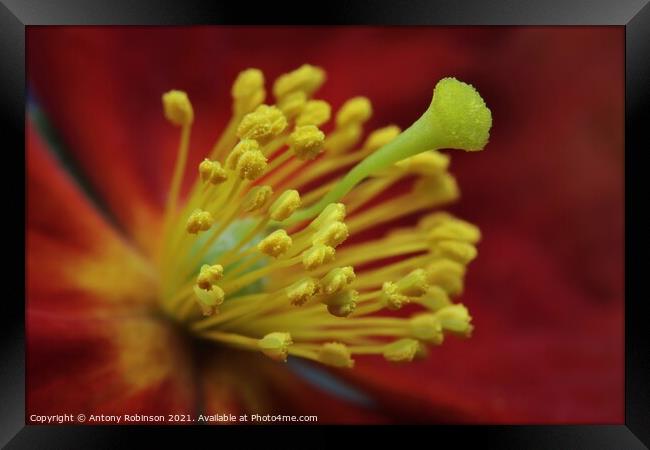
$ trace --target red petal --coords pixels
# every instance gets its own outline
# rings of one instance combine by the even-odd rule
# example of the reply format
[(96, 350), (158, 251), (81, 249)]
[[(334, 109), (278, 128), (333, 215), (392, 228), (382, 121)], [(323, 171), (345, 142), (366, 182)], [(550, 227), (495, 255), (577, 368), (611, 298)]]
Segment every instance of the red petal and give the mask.
[(28, 122), (27, 141), (27, 203), (27, 249), (28, 294), (39, 297), (60, 296), (60, 302), (30, 303), (30, 308), (66, 308), (75, 309), (83, 305), (72, 304), (73, 298), (66, 300), (65, 293), (79, 291), (85, 292), (104, 302), (106, 307), (128, 306), (138, 304), (142, 307), (151, 305), (155, 281), (151, 264), (117, 234), (96, 210), (62, 169)]
[(147, 262), (115, 234), (61, 170), (28, 123), (27, 142), (27, 181), (28, 203), (26, 256), (27, 260), (27, 414), (100, 413), (107, 414), (181, 412), (188, 412), (194, 399), (190, 387), (189, 364), (175, 334), (170, 327), (151, 318), (149, 313), (153, 296), (151, 269)]
[(195, 403), (188, 353), (170, 326), (144, 316), (130, 315), (116, 315), (94, 316), (72, 313), (60, 314), (29, 308), (27, 317), (27, 415), (38, 414), (143, 414), (192, 413)]
[[(407, 400), (414, 406), (430, 413), (440, 407), (444, 413), (433, 419), (440, 422), (523, 423), (623, 423), (623, 321), (621, 309), (615, 305), (595, 305), (588, 294), (576, 290), (569, 275), (560, 274), (549, 253), (512, 233), (494, 234), (481, 245), (481, 255), (469, 277), (469, 283), (462, 301), (469, 307), (476, 330), (468, 341), (448, 337), (441, 347), (431, 349), (428, 359), (405, 365), (390, 365), (379, 359), (359, 359), (355, 371), (342, 373), (373, 395), (386, 407), (400, 408)], [(525, 267), (527, 275), (517, 272), (516, 267)]]

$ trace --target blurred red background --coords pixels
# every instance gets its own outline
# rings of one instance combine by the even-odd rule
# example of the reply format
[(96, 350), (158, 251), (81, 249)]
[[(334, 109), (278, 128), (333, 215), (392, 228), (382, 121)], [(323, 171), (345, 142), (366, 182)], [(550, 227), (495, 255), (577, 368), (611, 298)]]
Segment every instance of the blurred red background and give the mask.
[(417, 390), (418, 395), (466, 404), (481, 421), (540, 423), (623, 423), (623, 372), (623, 151), (624, 35), (622, 27), (442, 27), (438, 28), (250, 27), (141, 28), (137, 27), (29, 27), (27, 37), (28, 78), (35, 102), (44, 110), (92, 187), (127, 231), (144, 205), (124, 198), (144, 198), (147, 204), (161, 206), (175, 157), (177, 131), (163, 122), (159, 95), (172, 88), (187, 90), (196, 115), (190, 167), (202, 158), (230, 116), (229, 88), (237, 73), (248, 66), (262, 68), (268, 81), (306, 62), (324, 67), (329, 79), (317, 96), (329, 101), (335, 109), (352, 95), (364, 95), (372, 99), (375, 112), (368, 129), (392, 123), (407, 127), (427, 108), (436, 81), (450, 75), (475, 85), (492, 111), (494, 123), (487, 150), (478, 154), (452, 153), (452, 172), (458, 178), (463, 198), (451, 211), (481, 227), (483, 235), (478, 258), (470, 267), (462, 300), (470, 309), (476, 329), (470, 341), (449, 340), (427, 360), (403, 367), (371, 359), (359, 362), (359, 370), (347, 376), (353, 381), (361, 376), (369, 392), (380, 391), (385, 379), (392, 379), (398, 393)]

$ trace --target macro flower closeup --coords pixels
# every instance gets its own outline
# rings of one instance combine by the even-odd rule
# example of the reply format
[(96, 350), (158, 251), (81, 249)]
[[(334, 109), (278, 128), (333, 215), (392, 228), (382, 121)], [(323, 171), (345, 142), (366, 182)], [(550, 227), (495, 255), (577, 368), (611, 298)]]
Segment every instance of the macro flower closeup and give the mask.
[(622, 178), (622, 31), (612, 28), (470, 28), (30, 27), (27, 36), (29, 98), (27, 126), (27, 414), (182, 415), (194, 422), (201, 415), (242, 414), (316, 416), (319, 423), (497, 423), (620, 422), (623, 418)]

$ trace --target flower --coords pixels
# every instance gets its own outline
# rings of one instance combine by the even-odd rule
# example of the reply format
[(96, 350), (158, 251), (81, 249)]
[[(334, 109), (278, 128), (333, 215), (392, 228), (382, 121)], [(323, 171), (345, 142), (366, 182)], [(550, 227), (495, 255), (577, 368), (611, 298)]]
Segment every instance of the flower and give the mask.
[[(286, 362), (289, 355), (340, 368), (353, 368), (356, 355), (382, 354), (390, 361), (410, 362), (428, 344), (441, 345), (446, 332), (468, 337), (473, 329), (465, 306), (452, 304), (451, 297), (461, 293), (466, 264), (475, 258), (480, 233), (475, 226), (439, 211), (424, 217), (416, 227), (404, 228), (382, 238), (342, 247), (351, 234), (360, 235), (378, 222), (389, 222), (409, 213), (433, 208), (457, 199), (458, 189), (447, 169), (449, 158), (436, 151), (442, 147), (473, 151), (484, 149), (492, 122), (491, 113), (474, 87), (450, 77), (437, 82), (430, 107), (419, 120), (402, 133), (394, 126), (373, 131), (363, 143), (361, 129), (373, 111), (368, 98), (352, 98), (336, 112), (336, 124), (328, 135), (318, 128), (329, 120), (329, 104), (310, 98), (325, 80), (325, 70), (306, 64), (274, 81), (275, 105), (266, 105), (264, 79), (260, 69), (245, 69), (233, 84), (233, 118), (208, 155), (197, 167), (195, 183), (184, 203), (179, 200), (195, 113), (186, 93), (175, 89), (162, 94), (163, 114), (171, 124), (181, 129), (179, 149), (154, 260), (137, 260), (130, 268), (127, 255), (113, 262), (125, 265), (133, 279), (135, 301), (153, 300), (151, 314), (160, 313), (193, 338), (236, 349), (260, 352), (277, 361)], [(164, 344), (144, 342), (159, 340), (158, 332), (147, 335), (147, 326), (120, 326), (116, 328), (117, 339), (126, 341), (120, 355), (135, 385), (148, 386), (171, 364)], [(421, 312), (406, 318), (376, 316), (381, 310), (397, 310), (410, 303), (420, 305)], [(405, 192), (386, 201), (372, 204), (380, 195), (415, 175), (415, 182)], [(136, 343), (163, 360), (160, 366), (142, 364)], [(81, 272), (73, 275), (92, 285), (103, 285), (106, 275)], [(286, 108), (286, 98), (300, 93), (302, 106)], [(313, 102), (327, 107), (328, 114), (314, 114)], [(332, 173), (348, 166), (354, 167), (339, 179)]]
[[(97, 407), (96, 405), (101, 404), (104, 410), (124, 408), (124, 404), (130, 402), (132, 408), (138, 409), (149, 408), (152, 410), (160, 410), (161, 395), (155, 395), (158, 388), (171, 395), (164, 400), (168, 402), (167, 407), (178, 409), (178, 405), (186, 406), (193, 403), (185, 400), (196, 393), (188, 392), (189, 387), (202, 389), (206, 403), (210, 403), (214, 407), (217, 398), (219, 401), (216, 409), (223, 408), (229, 399), (233, 403), (235, 398), (241, 398), (241, 392), (246, 392), (247, 388), (241, 389), (242, 385), (248, 386), (249, 392), (252, 391), (251, 385), (268, 386), (268, 380), (273, 379), (275, 384), (275, 393), (285, 392), (279, 403), (277, 398), (274, 400), (276, 407), (291, 398), (295, 406), (298, 399), (290, 394), (289, 385), (302, 386), (301, 391), (306, 399), (319, 395), (304, 388), (304, 381), (301, 383), (286, 367), (269, 359), (268, 366), (260, 353), (254, 361), (258, 369), (256, 376), (245, 376), (246, 371), (237, 366), (240, 362), (250, 363), (249, 354), (239, 351), (233, 353), (227, 350), (220, 350), (228, 355), (228, 367), (213, 368), (215, 358), (206, 358), (203, 351), (198, 361), (187, 361), (190, 356), (187, 351), (170, 352), (169, 349), (186, 348), (182, 343), (178, 346), (175, 343), (178, 337), (176, 332), (169, 333), (168, 339), (163, 338), (167, 333), (157, 333), (159, 324), (157, 322), (149, 327), (133, 324), (133, 330), (149, 330), (148, 332), (131, 333), (147, 342), (163, 342), (161, 346), (171, 358), (167, 361), (158, 361), (159, 364), (147, 360), (146, 354), (163, 354), (162, 351), (116, 352), (116, 340), (108, 337), (116, 337), (114, 331), (105, 327), (109, 321), (102, 315), (97, 316), (97, 311), (90, 311), (90, 305), (102, 304), (102, 314), (108, 314), (108, 310), (119, 309), (119, 312), (135, 320), (134, 317), (140, 317), (132, 313), (140, 308), (146, 312), (153, 303), (154, 296), (141, 305), (134, 299), (143, 297), (140, 293), (151, 289), (148, 282), (142, 282), (150, 277), (140, 263), (128, 263), (132, 259), (142, 262), (143, 258), (129, 258), (124, 250), (104, 250), (115, 239), (109, 236), (112, 232), (102, 232), (102, 228), (88, 218), (92, 218), (94, 213), (88, 213), (82, 201), (71, 202), (65, 194), (59, 197), (64, 205), (70, 204), (77, 207), (72, 210), (62, 209), (60, 206), (57, 211), (61, 217), (79, 218), (85, 217), (82, 222), (90, 222), (90, 228), (76, 227), (76, 232), (70, 232), (73, 224), (68, 223), (58, 229), (63, 231), (57, 235), (52, 233), (52, 227), (56, 225), (52, 223), (52, 213), (46, 215), (47, 209), (31, 208), (36, 204), (33, 197), (38, 198), (38, 191), (30, 189), (30, 231), (29, 237), (28, 262), (39, 260), (45, 262), (49, 260), (46, 258), (48, 245), (34, 245), (42, 243), (31, 238), (34, 233), (36, 236), (45, 237), (45, 241), (52, 241), (52, 236), (69, 238), (68, 244), (78, 239), (78, 245), (72, 247), (80, 249), (93, 249), (86, 254), (85, 260), (101, 261), (98, 255), (114, 254), (113, 261), (120, 261), (120, 264), (110, 264), (116, 273), (113, 277), (85, 276), (85, 281), (94, 280), (93, 283), (79, 286), (79, 270), (73, 270), (64, 277), (60, 276), (61, 269), (65, 272), (80, 265), (78, 261), (71, 262), (62, 256), (69, 252), (57, 251), (58, 261), (49, 265), (44, 263), (41, 266), (41, 274), (54, 276), (46, 276), (43, 279), (60, 280), (59, 286), (48, 286), (44, 281), (37, 282), (30, 275), (28, 328), (29, 348), (32, 349), (27, 357), (31, 373), (33, 374), (28, 398), (28, 403), (41, 409), (48, 407), (47, 397), (58, 399), (59, 403), (67, 401), (71, 405), (77, 406), (85, 402), (88, 407)], [(156, 188), (156, 173), (165, 173), (165, 169), (159, 171), (158, 167), (165, 167), (169, 158), (166, 158), (164, 152), (159, 155), (156, 152), (172, 147), (169, 144), (170, 133), (173, 127), (164, 128), (156, 125), (161, 130), (155, 133), (142, 134), (142, 144), (137, 147), (138, 151), (134, 152), (130, 142), (128, 146), (122, 145), (126, 140), (126, 135), (118, 131), (124, 128), (121, 125), (115, 126), (115, 120), (110, 117), (117, 117), (113, 113), (106, 114), (107, 111), (120, 111), (122, 115), (120, 123), (141, 123), (144, 115), (131, 107), (121, 109), (115, 107), (119, 102), (112, 101), (115, 97), (111, 90), (93, 90), (93, 114), (109, 120), (94, 120), (93, 133), (87, 134), (84, 126), (81, 127), (63, 126), (62, 129), (65, 130), (67, 142), (77, 142), (76, 148), (85, 148), (88, 150), (84, 154), (76, 153), (76, 157), (86, 169), (89, 178), (94, 186), (99, 186), (101, 198), (109, 205), (115, 219), (128, 233), (132, 240), (147, 256), (145, 260), (155, 256), (155, 236), (159, 236), (161, 231), (158, 229), (163, 222), (156, 213), (156, 201), (144, 201), (151, 197), (151, 193), (164, 191), (160, 188)], [(436, 349), (436, 355), (445, 355), (445, 365), (439, 365), (439, 357), (428, 361), (436, 362), (430, 369), (424, 370), (421, 362), (414, 362), (406, 366), (394, 366), (381, 361), (381, 372), (383, 375), (380, 377), (377, 370), (373, 367), (376, 361), (371, 358), (359, 358), (352, 371), (337, 372), (338, 376), (345, 377), (349, 382), (359, 385), (356, 377), (364, 378), (364, 391), (375, 396), (382, 391), (380, 398), (383, 405), (397, 406), (397, 401), (390, 400), (398, 391), (399, 397), (393, 397), (409, 406), (403, 408), (408, 411), (410, 417), (419, 417), (420, 420), (427, 420), (426, 417), (435, 417), (437, 420), (469, 420), (468, 417), (479, 417), (479, 412), (484, 418), (493, 418), (493, 420), (500, 420), (495, 412), (508, 410), (508, 399), (502, 401), (507, 407), (496, 407), (495, 404), (478, 400), (484, 395), (487, 397), (490, 395), (490, 390), (476, 391), (474, 382), (469, 382), (462, 388), (472, 392), (472, 396), (477, 399), (475, 403), (458, 397), (460, 390), (454, 387), (451, 390), (437, 389), (436, 382), (449, 367), (455, 367), (457, 354), (471, 352), (475, 345), (478, 349), (484, 349), (485, 355), (493, 352), (485, 351), (485, 342), (491, 342), (482, 338), (479, 342), (475, 339), (458, 348), (452, 340)], [(196, 95), (190, 90), (190, 97), (194, 103), (195, 121), (197, 125), (196, 133), (192, 130), (192, 147), (195, 147), (197, 142), (207, 144), (206, 135), (211, 134), (209, 139), (213, 139), (214, 132), (206, 133), (198, 125), (200, 121), (224, 122), (222, 119), (216, 120), (214, 115), (208, 115), (206, 120), (206, 111), (216, 111), (216, 104), (209, 107), (205, 104), (216, 103), (216, 98), (211, 98), (209, 95)], [(96, 399), (83, 399), (82, 395), (77, 396), (82, 398), (74, 398), (75, 396), (69, 392), (67, 383), (61, 382), (57, 374), (74, 374), (74, 385), (80, 393), (83, 392), (85, 386), (102, 385), (103, 399), (114, 399), (118, 393), (123, 396), (121, 400), (115, 399), (112, 405), (107, 407), (107, 400), (103, 400), (103, 404)], [(304, 130), (294, 136), (293, 143), (296, 149), (306, 158), (317, 156), (319, 152), (317, 140), (308, 140), (317, 134), (313, 128)], [(419, 348), (415, 348), (412, 341), (397, 341), (388, 348), (385, 348), (379, 359), (385, 357), (394, 360), (415, 357)], [(83, 96), (69, 96), (65, 102), (52, 103), (47, 97), (58, 94), (56, 91), (48, 92), (37, 89), (37, 94), (43, 98), (49, 112), (54, 110), (53, 105), (64, 105), (71, 111), (80, 111), (79, 107), (84, 105)], [(57, 173), (56, 164), (46, 164), (48, 157), (32, 149), (29, 160), (31, 165), (36, 154), (40, 160), (41, 170), (41, 182), (45, 182), (45, 174)], [(334, 311), (345, 313), (345, 306), (355, 300), (353, 295), (331, 300), (328, 305), (321, 305)], [(57, 364), (47, 357), (47, 354), (39, 353), (46, 350), (51, 354), (60, 356), (72, 353), (74, 356), (64, 358), (62, 364), (70, 365), (72, 362), (77, 370), (69, 371), (69, 367), (57, 370)], [(338, 284), (345, 283), (346, 273), (342, 270), (327, 275), (329, 289), (335, 289)], [(345, 358), (345, 351), (336, 345), (327, 347), (327, 355), (338, 355), (332, 359), (331, 357), (326, 357), (327, 361), (349, 361)], [(251, 169), (244, 172), (253, 178), (258, 167), (264, 164), (258, 156), (248, 155), (246, 164)], [(400, 307), (399, 292), (396, 293), (396, 287), (388, 284), (384, 297), (390, 300), (393, 307)], [(204, 164), (203, 174), (208, 179), (220, 180), (221, 169), (210, 164)], [(292, 344), (285, 344), (290, 341), (277, 339), (280, 335), (274, 335), (276, 339), (270, 339), (280, 356), (291, 348)], [(140, 389), (124, 389), (126, 386), (119, 386), (124, 382), (124, 367), (130, 367), (129, 373), (142, 373), (142, 376), (132, 377), (130, 386), (138, 386)], [(436, 339), (436, 334), (424, 334), (420, 325), (425, 325), (424, 331), (428, 329), (426, 326), (430, 317), (419, 318), (413, 328), (419, 335)], [(450, 65), (458, 64), (463, 58), (470, 60), (477, 57), (467, 52), (459, 52), (458, 56), (446, 57), (446, 63), (440, 60), (442, 66), (449, 65), (455, 57), (457, 62)], [(78, 78), (76, 87), (80, 92), (93, 85), (93, 76), (85, 76), (80, 80)], [(311, 112), (312, 122), (327, 113), (327, 106), (316, 104)], [(412, 372), (426, 383), (416, 389), (405, 389), (414, 383), (406, 381)], [(66, 334), (57, 333), (57, 329), (67, 329), (60, 321), (64, 316), (66, 323), (75, 323), (75, 331), (68, 331), (69, 340), (65, 340)], [(469, 197), (476, 196), (476, 192), (490, 192), (491, 186), (500, 186), (500, 184), (483, 183), (483, 189), (475, 189), (473, 194), (471, 189), (465, 191)], [(256, 389), (254, 394), (247, 395), (249, 403), (258, 403), (257, 407), (263, 402), (264, 396)], [(294, 288), (297, 303), (301, 303), (301, 292), (309, 292), (309, 283)], [(347, 134), (341, 134), (339, 142), (344, 144), (346, 139), (354, 139), (357, 130), (351, 126)], [(191, 373), (184, 373), (186, 367), (202, 367), (197, 372), (203, 381), (198, 383), (187, 380), (194, 380), (198, 377)], [(489, 88), (504, 94), (504, 98), (511, 98), (509, 88), (503, 85), (497, 88), (487, 83)], [(282, 106), (289, 109), (300, 103), (300, 95), (286, 101)], [(117, 299), (128, 300), (128, 306), (118, 301), (106, 304), (98, 300), (106, 296)], [(140, 355), (141, 359), (123, 361), (115, 357), (120, 354)], [(281, 251), (283, 236), (278, 236), (277, 246), (274, 239), (269, 251)], [(49, 188), (42, 191), (41, 198), (52, 199), (57, 191)], [(124, 273), (138, 274), (143, 271), (143, 277), (137, 276), (137, 282), (125, 283), (128, 279)], [(407, 284), (409, 289), (415, 289), (416, 293), (418, 275), (415, 273)], [(472, 172), (474, 180), (484, 180), (487, 172), (478, 170)], [(351, 414), (355, 414), (347, 402), (344, 409), (347, 420), (354, 421)], [(485, 319), (488, 316), (485, 309), (481, 305), (469, 305), (472, 313), (476, 317), (475, 306), (481, 306), (479, 310)], [(401, 163), (395, 170), (411, 170), (419, 165)], [(516, 341), (516, 336), (523, 334), (516, 327), (509, 327), (510, 336)], [(387, 120), (386, 109), (379, 102), (376, 107), (379, 119), (382, 113)], [(64, 42), (75, 35), (73, 33), (63, 33), (58, 37), (58, 42)], [(72, 304), (74, 307), (69, 310), (71, 304), (68, 302), (78, 296), (79, 292), (86, 299)], [(332, 82), (339, 83), (338, 91), (345, 92), (345, 89), (341, 88), (341, 77), (331, 77)], [(323, 98), (332, 98), (332, 104), (341, 104), (340, 97), (323, 95)], [(168, 377), (169, 370), (163, 368), (172, 366), (182, 370), (175, 371), (174, 376)], [(54, 114), (52, 117), (60, 124), (65, 118), (70, 116)], [(264, 198), (265, 191), (260, 190), (250, 204), (254, 204), (259, 198)], [(84, 136), (102, 136), (102, 141), (89, 141)], [(212, 277), (207, 269), (202, 283), (209, 283)], [(38, 138), (32, 134), (30, 140), (33, 147), (38, 147)], [(341, 247), (354, 244), (354, 233)], [(133, 339), (125, 339), (120, 348), (129, 348), (128, 342), (133, 342)], [(149, 92), (146, 97), (159, 98), (160, 92)], [(410, 83), (415, 92), (416, 88), (422, 91), (421, 83)], [(474, 352), (470, 365), (481, 361)], [(584, 330), (584, 321), (578, 321), (576, 330)], [(259, 78), (255, 73), (249, 76), (253, 85)], [(469, 285), (466, 298), (472, 298), (472, 283)], [(118, 289), (118, 284), (123, 283), (130, 286), (127, 290)], [(264, 130), (256, 130), (259, 138), (264, 141)], [(248, 96), (247, 101), (256, 103), (256, 96)], [(93, 242), (89, 235), (98, 238), (102, 245)], [(68, 293), (64, 302), (61, 295), (62, 288)], [(486, 242), (493, 249), (495, 244), (494, 238)], [(117, 168), (135, 167), (139, 170), (118, 170)], [(520, 251), (524, 262), (526, 249), (525, 245)], [(333, 417), (336, 409), (333, 403), (329, 403)], [(498, 40), (486, 40), (497, 48)], [(418, 53), (415, 46), (408, 47), (414, 55)], [(503, 343), (503, 341), (491, 341), (492, 347)], [(431, 161), (431, 170), (436, 170), (434, 157)], [(268, 129), (272, 130), (277, 121), (271, 121)], [(193, 167), (192, 152), (187, 166)], [(438, 406), (437, 410), (432, 410), (429, 401)], [(406, 225), (413, 222), (412, 218), (401, 222)], [(32, 264), (28, 268), (29, 274), (38, 272), (32, 269)], [(485, 64), (485, 74), (493, 65)], [(514, 122), (512, 117), (508, 117), (508, 127)], [(200, 230), (203, 225), (198, 228), (198, 238), (205, 232)], [(107, 151), (90, 150), (91, 148), (111, 149)], [(468, 208), (470, 218), (477, 216)], [(30, 175), (30, 187), (36, 183)], [(471, 255), (471, 253), (459, 252), (455, 249), (459, 255)], [(404, 61), (408, 61), (409, 53), (403, 55)], [(55, 249), (61, 250), (63, 239), (59, 239), (60, 246)], [(114, 174), (119, 172), (122, 176), (118, 180)], [(130, 161), (140, 160), (134, 167)], [(492, 257), (493, 265), (500, 257)], [(207, 305), (209, 307), (217, 306), (222, 309), (216, 300), (215, 305)], [(426, 373), (429, 377), (426, 381), (421, 376)], [(36, 87), (43, 86), (42, 82), (34, 83)], [(314, 255), (313, 260), (318, 263), (318, 255)], [(487, 337), (491, 329), (483, 330)], [(346, 60), (345, 52), (341, 64), (342, 66)], [(168, 87), (182, 87), (175, 83)], [(182, 192), (189, 188), (186, 186), (179, 189)], [(287, 198), (287, 205), (291, 205), (291, 198)], [(564, 302), (569, 309), (572, 302)], [(583, 315), (590, 312), (589, 308), (583, 311)], [(488, 203), (493, 205), (501, 203), (493, 201)], [(477, 329), (480, 334), (482, 328), (480, 324)], [(42, 79), (42, 75), (34, 75), (34, 77)], [(396, 118), (401, 117), (402, 112), (395, 115)], [(37, 255), (37, 258), (30, 258), (29, 255)], [(608, 325), (600, 328), (609, 330)], [(392, 105), (399, 109), (399, 103)], [(77, 120), (84, 119), (77, 114)], [(49, 345), (43, 345), (43, 338)], [(497, 298), (493, 293), (488, 297)], [(445, 58), (445, 53), (437, 53)], [(50, 300), (58, 295), (58, 300)], [(79, 326), (80, 321), (87, 326)], [(152, 336), (154, 339), (147, 339), (146, 336)], [(427, 408), (418, 405), (428, 404)], [(47, 202), (58, 205), (59, 202)], [(51, 230), (44, 234), (42, 230)], [(506, 237), (508, 234), (496, 234)], [(530, 261), (525, 267), (531, 267)], [(502, 287), (508, 293), (508, 287)], [(556, 290), (549, 291), (557, 295)], [(423, 400), (414, 400), (417, 396)], [(342, 235), (332, 230), (335, 235)], [(276, 372), (278, 365), (282, 368)], [(489, 80), (489, 77), (478, 78)], [(94, 351), (88, 351), (88, 348), (93, 348)], [(40, 224), (40, 228), (32, 225)], [(403, 308), (396, 317), (405, 310)], [(198, 167), (200, 160), (195, 162)], [(109, 46), (111, 41), (105, 41)], [(205, 92), (210, 92), (210, 89), (205, 89)], [(482, 225), (482, 220), (476, 221)], [(503, 247), (508, 252), (508, 246)], [(598, 321), (593, 321), (595, 327)], [(457, 411), (463, 411), (461, 416)], [(100, 271), (106, 273), (105, 268)], [(493, 355), (499, 359), (500, 355)], [(412, 366), (412, 370), (405, 367)], [(496, 116), (503, 120), (501, 115)], [(71, 190), (62, 190), (69, 193)], [(610, 333), (603, 336), (612, 336)], [(146, 368), (147, 370), (133, 368)], [(237, 89), (240, 94), (242, 89)], [(195, 268), (200, 272), (200, 267)], [(484, 294), (484, 299), (489, 293)], [(210, 395), (205, 395), (208, 390)], [(476, 298), (476, 290), (473, 298)], [(346, 266), (337, 268), (344, 269)], [(446, 52), (451, 55), (453, 52)], [(496, 130), (504, 129), (499, 127)], [(388, 76), (383, 79), (388, 80)], [(137, 305), (137, 309), (132, 306)], [(105, 394), (111, 392), (115, 394)]]

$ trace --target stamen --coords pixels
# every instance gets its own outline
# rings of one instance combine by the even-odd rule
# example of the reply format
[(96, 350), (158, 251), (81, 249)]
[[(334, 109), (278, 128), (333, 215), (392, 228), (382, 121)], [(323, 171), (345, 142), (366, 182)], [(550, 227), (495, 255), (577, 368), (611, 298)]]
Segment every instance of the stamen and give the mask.
[(264, 102), (266, 94), (264, 87), (264, 75), (260, 70), (252, 68), (240, 73), (233, 85), (231, 93), (234, 100), (233, 107), (235, 114), (239, 116), (248, 113)]
[(336, 130), (327, 136), (325, 146), (329, 152), (335, 155), (339, 155), (354, 147), (360, 139), (364, 130), (360, 124), (355, 122)]
[(165, 211), (164, 226), (163, 225), (164, 233), (168, 231), (172, 217), (176, 213), (176, 209), (183, 176), (185, 169), (189, 147), (190, 132), (192, 123), (194, 118), (193, 108), (186, 93), (178, 90), (172, 90), (162, 95), (163, 108), (165, 117), (173, 124), (182, 127), (181, 135), (177, 157), (170, 187), (170, 190)]
[(251, 212), (256, 211), (263, 208), (274, 192), (270, 186), (263, 185), (254, 187), (250, 190), (242, 202), (242, 207), (243, 211), (247, 212)]
[(298, 127), (309, 125), (319, 126), (329, 121), (331, 114), (331, 108), (329, 104), (322, 100), (309, 100), (303, 107), (295, 122)]
[(350, 351), (344, 344), (333, 342), (331, 343), (327, 343), (323, 345), (318, 353), (318, 360), (324, 364), (342, 368), (350, 368), (354, 367), (354, 361), (351, 357)]
[(318, 129), (318, 127), (314, 125), (304, 125), (296, 128), (289, 138), (289, 142), (290, 150), (295, 154), (298, 159), (305, 160), (311, 160), (315, 158), (321, 153), (325, 139), (324, 133)]
[(423, 313), (424, 314), (419, 314), (411, 318), (409, 322), (409, 330), (412, 337), (421, 341), (422, 341), (437, 345), (441, 344), (443, 340), (442, 326), (441, 321), (435, 314)]
[(280, 195), (272, 204), (269, 209), (271, 219), (279, 222), (283, 221), (292, 215), (294, 211), (300, 207), (301, 202), (299, 193), (295, 190), (287, 190)]
[(236, 170), (241, 179), (254, 180), (260, 177), (265, 171), (267, 167), (267, 159), (260, 150), (251, 150), (246, 152), (245, 152), (238, 158)]
[(238, 165), (239, 160), (243, 154), (252, 151), (260, 151), (260, 147), (258, 141), (251, 139), (242, 139), (232, 150), (229, 154), (226, 160), (225, 164), (228, 169), (232, 170), (236, 170)]
[(470, 323), (472, 319), (468, 312), (467, 308), (461, 304), (456, 304), (454, 305), (450, 305), (439, 310), (436, 315), (444, 329), (461, 335), (465, 337), (470, 337), (473, 327)]
[(165, 117), (173, 124), (177, 126), (187, 126), (191, 124), (194, 118), (192, 106), (185, 92), (177, 90), (171, 90), (164, 94), (162, 98)]
[(356, 279), (356, 275), (352, 266), (345, 266), (347, 267), (335, 268), (330, 271), (320, 280), (319, 287), (320, 292), (327, 295), (339, 293), (342, 290)]
[(262, 352), (269, 357), (277, 361), (286, 362), (287, 360), (289, 346), (293, 344), (290, 334), (285, 332), (274, 332), (268, 334), (261, 339), (260, 339), (258, 344)]
[(291, 304), (297, 306), (301, 306), (311, 299), (317, 293), (318, 284), (316, 280), (310, 277), (306, 277), (299, 280), (286, 288), (286, 292)]
[(187, 221), (186, 228), (187, 232), (191, 234), (196, 234), (202, 231), (206, 231), (210, 229), (214, 222), (214, 220), (209, 212), (198, 209), (195, 209), (190, 216)]
[(275, 82), (273, 88), (273, 94), (279, 101), (288, 95), (297, 91), (303, 91), (307, 96), (311, 96), (325, 81), (325, 73), (321, 68), (306, 64), (297, 69), (281, 76)]
[(440, 259), (430, 263), (426, 268), (427, 278), (427, 282), (431, 285), (439, 286), (443, 289), (450, 295), (459, 295), (462, 293), (465, 270), (463, 265), (455, 261), (444, 259)]
[(342, 222), (335, 221), (323, 226), (322, 229), (316, 232), (312, 240), (312, 244), (317, 245), (323, 245), (333, 247), (335, 248), (347, 239), (349, 235), (347, 226)]
[(372, 106), (369, 100), (365, 97), (355, 97), (348, 100), (341, 108), (338, 112), (336, 118), (336, 122), (337, 126), (342, 128), (353, 123), (364, 123), (372, 116)]
[(334, 260), (335, 250), (333, 247), (321, 244), (317, 244), (307, 250), (303, 254), (302, 260), (304, 267), (308, 270), (314, 270)]
[(307, 95), (302, 91), (297, 91), (291, 93), (287, 95), (278, 102), (278, 107), (283, 113), (288, 120), (292, 120), (301, 113), (307, 101)]
[(223, 266), (218, 264), (210, 266), (206, 264), (201, 267), (200, 272), (197, 278), (197, 284), (201, 289), (206, 290), (211, 290), (216, 283), (223, 277)]
[(322, 301), (323, 304), (327, 305), (327, 309), (330, 314), (339, 317), (347, 317), (355, 310), (359, 296), (359, 293), (355, 290), (350, 289), (334, 294), (325, 297)]
[(383, 355), (386, 360), (394, 362), (411, 362), (419, 350), (420, 344), (417, 340), (406, 338), (394, 342), (386, 346), (383, 351)]
[(201, 179), (204, 183), (210, 182), (214, 185), (221, 184), (227, 180), (227, 176), (226, 171), (222, 168), (220, 163), (216, 161), (211, 161), (206, 158), (199, 166), (199, 171)]
[(220, 287), (215, 285), (209, 290), (204, 290), (197, 286), (194, 286), (194, 292), (199, 305), (200, 306), (204, 316), (209, 316), (215, 314), (219, 305), (223, 303), (225, 296), (224, 291)]
[(254, 139), (261, 143), (265, 143), (277, 136), (287, 127), (287, 121), (283, 113), (276, 106), (260, 105), (252, 112), (244, 116), (237, 130), (237, 136), (241, 139)]
[(292, 240), (287, 234), (285, 230), (279, 229), (281, 230), (276, 230), (259, 243), (257, 247), (259, 251), (274, 258), (277, 258), (285, 254), (292, 245)]

